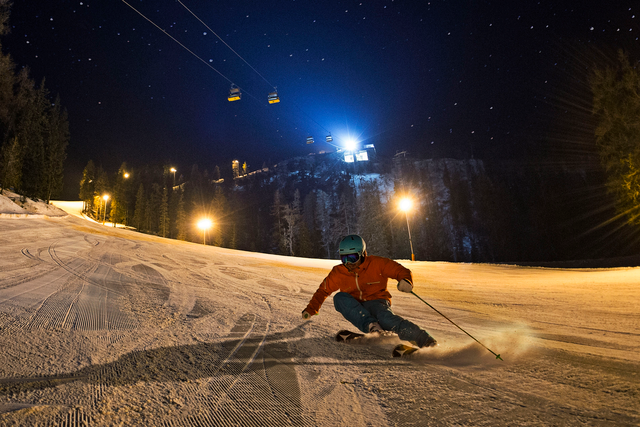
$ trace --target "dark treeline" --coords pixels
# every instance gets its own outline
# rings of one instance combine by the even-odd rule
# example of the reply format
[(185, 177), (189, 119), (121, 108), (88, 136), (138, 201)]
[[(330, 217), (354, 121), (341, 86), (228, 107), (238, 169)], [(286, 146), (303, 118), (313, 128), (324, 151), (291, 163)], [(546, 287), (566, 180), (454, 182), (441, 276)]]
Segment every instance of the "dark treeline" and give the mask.
[[(359, 233), (366, 241), (370, 253), (404, 259), (412, 258), (407, 227), (408, 219), (416, 259), (473, 262), (549, 261), (630, 255), (638, 252), (638, 245), (619, 223), (609, 221), (615, 214), (613, 204), (606, 192), (603, 174), (596, 160), (591, 159), (581, 166), (530, 164), (473, 160), (436, 159), (418, 160), (401, 157), (369, 163), (344, 163), (336, 153), (292, 159), (249, 174), (216, 169), (211, 173), (193, 166), (189, 174), (174, 177), (169, 166), (128, 169), (124, 163), (117, 172), (106, 173), (90, 161), (84, 171), (80, 194), (87, 211), (97, 218), (126, 224), (142, 232), (199, 243), (203, 242), (203, 231), (195, 226), (200, 218), (209, 217), (215, 224), (206, 234), (207, 244), (252, 251), (308, 257), (337, 258), (337, 242), (346, 234)], [(406, 215), (398, 209), (399, 199), (409, 195), (414, 201), (414, 208)], [(107, 203), (100, 197), (109, 194)]]
[(593, 113), (597, 120), (597, 126), (595, 130), (596, 141), (601, 161), (607, 172), (607, 183), (610, 193), (615, 196), (617, 211), (626, 218), (629, 224), (640, 225), (640, 143), (638, 143), (640, 136), (639, 116), (640, 110), (640, 98), (638, 94), (640, 87), (640, 61), (632, 61), (625, 52), (619, 50), (617, 64), (595, 69), (590, 78), (590, 83), (593, 94)]
[[(23, 195), (48, 201), (61, 193), (63, 180), (63, 166), (69, 141), (69, 130), (67, 114), (61, 107), (59, 97), (52, 102), (43, 80), (39, 86), (30, 79), (28, 68), (18, 69), (9, 55), (2, 53), (0, 44), (0, 189), (9, 188)], [(0, 36), (7, 32), (7, 24), (10, 3), (3, 0), (0, 4)]]

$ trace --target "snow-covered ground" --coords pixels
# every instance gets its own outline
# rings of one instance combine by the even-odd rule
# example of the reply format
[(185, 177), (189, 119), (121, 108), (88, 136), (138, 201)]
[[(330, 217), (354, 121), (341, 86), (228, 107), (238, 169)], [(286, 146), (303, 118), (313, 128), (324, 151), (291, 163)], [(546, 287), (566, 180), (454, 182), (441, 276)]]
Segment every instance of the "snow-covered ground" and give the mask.
[[(0, 197), (0, 218), (7, 218), (5, 217), (15, 218), (19, 217), (26, 218), (36, 218), (45, 216), (52, 217), (58, 217), (67, 216), (66, 212), (51, 204), (47, 204), (41, 201), (35, 201), (29, 198), (23, 197), (4, 188)], [(80, 211), (82, 207), (82, 202), (70, 202), (75, 204), (80, 203)]]
[[(429, 330), (441, 344), (437, 349), (422, 350), (409, 359), (394, 359), (389, 355), (398, 338), (390, 337), (353, 345), (336, 343), (332, 338), (339, 328), (353, 328), (334, 311), (331, 297), (311, 321), (301, 321), (300, 312), (335, 261), (294, 258), (250, 253), (164, 239), (83, 220), (75, 204), (62, 207), (80, 216), (0, 216), (0, 425), (283, 426), (556, 425), (640, 425), (640, 268), (566, 269), (403, 261), (414, 273), (417, 293), (503, 358), (502, 362), (416, 298), (392, 289), (394, 310)], [(13, 209), (0, 199), (0, 211), (14, 214)]]

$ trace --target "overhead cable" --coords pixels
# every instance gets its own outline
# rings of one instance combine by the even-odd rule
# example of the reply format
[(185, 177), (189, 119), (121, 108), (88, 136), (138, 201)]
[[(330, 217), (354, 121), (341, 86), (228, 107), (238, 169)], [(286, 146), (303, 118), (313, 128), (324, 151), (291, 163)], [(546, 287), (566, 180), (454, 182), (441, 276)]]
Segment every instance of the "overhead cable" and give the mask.
[(222, 77), (232, 84), (234, 84), (234, 82), (228, 78), (223, 74), (204, 60), (199, 56), (188, 48), (183, 44), (172, 36), (159, 26), (131, 5), (124, 0), (121, 1), (124, 3), (146, 20), (186, 50), (206, 65), (217, 73)]
[(228, 48), (246, 64), (267, 83), (271, 87), (275, 88), (276, 87), (272, 84), (261, 74), (250, 64), (239, 54), (228, 44), (214, 31), (201, 19), (192, 11), (180, 0), (177, 0), (180, 4), (211, 32)]

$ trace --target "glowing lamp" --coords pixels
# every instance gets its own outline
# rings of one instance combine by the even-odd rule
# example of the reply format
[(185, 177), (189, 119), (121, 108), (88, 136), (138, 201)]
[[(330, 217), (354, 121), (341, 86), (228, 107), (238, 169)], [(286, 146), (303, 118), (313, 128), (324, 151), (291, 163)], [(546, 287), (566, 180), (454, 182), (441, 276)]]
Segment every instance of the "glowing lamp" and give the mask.
[(400, 202), (399, 206), (401, 210), (405, 212), (406, 221), (407, 223), (408, 235), (410, 244), (411, 254), (411, 260), (415, 262), (415, 256), (413, 248), (408, 217), (408, 211), (411, 210), (413, 203), (411, 199), (409, 198), (403, 198)]
[(345, 144), (345, 148), (349, 151), (351, 151), (355, 150), (357, 146), (357, 142), (355, 139), (351, 138), (348, 138)]
[(107, 203), (110, 197), (108, 194), (104, 194), (102, 198), (103, 198), (104, 202), (103, 219), (103, 226), (106, 220), (106, 211)]
[(211, 220), (207, 218), (202, 218), (204, 219), (199, 220), (197, 224), (197, 227), (203, 230), (203, 244), (206, 245), (206, 231), (210, 228), (212, 227), (212, 222)]
[(205, 230), (209, 229), (212, 225), (212, 221), (209, 219), (205, 219), (207, 218), (199, 220), (197, 224), (198, 228)]
[(402, 211), (407, 212), (412, 208), (412, 200), (408, 198), (403, 198), (400, 202), (399, 206)]

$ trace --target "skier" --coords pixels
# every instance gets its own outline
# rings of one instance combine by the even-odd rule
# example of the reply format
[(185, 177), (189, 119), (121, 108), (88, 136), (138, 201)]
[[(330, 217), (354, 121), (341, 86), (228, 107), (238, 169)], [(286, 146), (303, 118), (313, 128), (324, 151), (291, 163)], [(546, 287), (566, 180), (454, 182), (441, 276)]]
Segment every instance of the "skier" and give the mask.
[(411, 293), (413, 288), (411, 271), (393, 260), (387, 258), (367, 255), (365, 241), (358, 235), (348, 235), (342, 239), (339, 245), (339, 252), (342, 265), (336, 265), (321, 284), (302, 313), (302, 318), (307, 319), (316, 314), (327, 297), (336, 291), (340, 291), (334, 297), (334, 308), (362, 332), (380, 334), (387, 330), (397, 334), (400, 339), (411, 342), (418, 347), (429, 347), (437, 345), (437, 341), (426, 331), (415, 324), (393, 313), (391, 309), (391, 295), (387, 289), (387, 280), (390, 278), (398, 281), (397, 287), (400, 292)]

